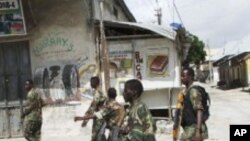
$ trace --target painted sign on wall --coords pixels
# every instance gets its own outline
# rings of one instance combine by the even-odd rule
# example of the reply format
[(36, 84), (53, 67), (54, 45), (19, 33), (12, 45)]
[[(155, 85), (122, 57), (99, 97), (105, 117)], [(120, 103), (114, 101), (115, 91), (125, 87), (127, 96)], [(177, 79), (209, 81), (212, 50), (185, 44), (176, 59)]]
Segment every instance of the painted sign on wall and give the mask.
[(142, 78), (141, 67), (141, 63), (143, 63), (143, 60), (139, 51), (136, 51), (135, 54), (135, 64), (136, 62), (135, 66), (136, 74), (135, 73), (136, 77), (136, 78), (141, 80)]
[(3, 36), (23, 35), (27, 34), (26, 33), (25, 23), (24, 20), (22, 8), (20, 0), (0, 0), (0, 37)]
[(118, 47), (114, 46), (111, 46), (109, 49), (110, 67), (110, 77), (112, 78), (125, 77), (130, 74), (132, 74), (132, 68), (133, 64), (132, 57), (132, 48), (127, 48), (126, 46), (122, 47), (123, 46)]
[(155, 48), (149, 48), (147, 51), (146, 58), (147, 62), (146, 66), (147, 64), (147, 75), (150, 77), (164, 77), (168, 75), (168, 71), (169, 57), (169, 48), (165, 47), (157, 47)]
[(56, 54), (59, 54), (72, 51), (74, 47), (73, 41), (69, 38), (67, 34), (63, 32), (51, 32), (47, 34), (46, 34), (40, 39), (36, 41), (34, 46), (33, 49), (34, 54), (40, 56), (52, 57), (53, 56)]
[(19, 8), (18, 1), (16, 0), (0, 0), (0, 11), (5, 10), (9, 10), (18, 9)]

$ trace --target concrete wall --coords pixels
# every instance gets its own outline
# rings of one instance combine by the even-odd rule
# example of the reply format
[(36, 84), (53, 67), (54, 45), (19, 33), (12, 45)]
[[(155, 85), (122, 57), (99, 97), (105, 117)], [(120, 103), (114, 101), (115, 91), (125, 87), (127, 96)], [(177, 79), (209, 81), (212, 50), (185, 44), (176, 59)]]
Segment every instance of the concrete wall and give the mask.
[(51, 2), (48, 0), (42, 1), (34, 1), (33, 5), (34, 11), (35, 16), (38, 22), (36, 29), (33, 32), (33, 36), (30, 42), (30, 48), (31, 60), (33, 75), (38, 68), (44, 67), (48, 69), (51, 77), (51, 67), (55, 66), (59, 66), (60, 69), (57, 76), (54, 76), (50, 82), (50, 88), (59, 88), (63, 87), (61, 80), (62, 75), (62, 71), (65, 65), (70, 64), (76, 65), (79, 70), (80, 75), (81, 87), (83, 87), (89, 82), (89, 78), (95, 73), (96, 69), (96, 50), (94, 30), (93, 26), (89, 23), (88, 19), (89, 15), (89, 11), (83, 11), (88, 8), (88, 5), (81, 0), (72, 0), (68, 1), (54, 0)]
[(39, 12), (35, 14), (39, 22), (32, 39), (30, 42), (31, 47), (32, 65), (33, 69), (37, 67), (47, 65), (52, 62), (63, 63), (69, 62), (67, 63), (75, 62), (80, 59), (85, 58), (89, 58), (85, 61), (94, 61), (93, 55), (89, 55), (95, 53), (95, 41), (93, 33), (93, 29), (87, 22), (87, 13), (83, 11), (84, 5), (80, 0), (72, 0), (70, 1), (59, 1), (49, 8), (43, 7), (34, 8)]
[(217, 71), (219, 71), (218, 68), (219, 67), (213, 67), (213, 80), (216, 84), (219, 80), (219, 72)]
[[(103, 15), (103, 19), (106, 20), (111, 20), (124, 21), (128, 21), (128, 19), (125, 15), (123, 11), (120, 6), (116, 4), (115, 0), (105, 0), (103, 4), (104, 13)], [(100, 0), (93, 0), (94, 2), (95, 12), (94, 10), (95, 19), (100, 19)], [(114, 14), (114, 9), (118, 10), (117, 11), (117, 18)]]
[[(91, 21), (91, 15), (95, 13), (98, 18), (99, 11), (99, 0), (93, 0), (93, 6), (90, 1), (76, 0), (65, 1), (59, 0), (34, 0), (32, 3), (32, 8), (35, 19), (37, 22), (36, 28), (32, 31), (32, 38), (30, 41), (30, 48), (32, 71), (34, 76), (37, 76), (37, 72), (42, 68), (46, 68), (49, 72), (49, 85), (51, 89), (49, 90), (53, 95), (54, 99), (63, 99), (67, 93), (63, 90), (66, 86), (63, 78), (66, 65), (75, 65), (78, 70), (80, 83), (81, 92), (90, 93), (89, 78), (97, 73), (97, 63), (96, 59), (98, 46), (96, 43), (95, 27)], [(104, 1), (104, 16), (106, 20), (119, 20), (128, 21), (128, 20), (120, 7), (112, 0)], [(117, 9), (118, 17), (114, 16), (114, 8)], [(94, 12), (90, 10), (94, 8)]]

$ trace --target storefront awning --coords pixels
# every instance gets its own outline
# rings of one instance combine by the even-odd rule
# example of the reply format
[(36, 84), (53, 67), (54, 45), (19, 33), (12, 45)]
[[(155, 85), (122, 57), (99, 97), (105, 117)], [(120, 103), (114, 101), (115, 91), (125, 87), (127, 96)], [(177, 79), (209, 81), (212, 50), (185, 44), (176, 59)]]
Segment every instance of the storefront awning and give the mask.
[(127, 22), (117, 21), (104, 21), (104, 26), (107, 27), (123, 28), (139, 30), (144, 30), (149, 31), (156, 34), (160, 35), (169, 39), (174, 40), (176, 35), (176, 32), (174, 30), (166, 28), (162, 26), (152, 24), (142, 23)]

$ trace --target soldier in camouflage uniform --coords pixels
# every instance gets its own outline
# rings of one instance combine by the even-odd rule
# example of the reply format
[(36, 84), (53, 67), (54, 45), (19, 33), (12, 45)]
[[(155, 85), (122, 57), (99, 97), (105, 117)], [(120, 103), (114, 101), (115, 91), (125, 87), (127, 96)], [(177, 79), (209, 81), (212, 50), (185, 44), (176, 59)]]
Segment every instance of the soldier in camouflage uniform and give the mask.
[[(103, 105), (106, 99), (106, 98), (101, 90), (100, 84), (100, 80), (99, 77), (92, 77), (90, 80), (91, 87), (94, 89), (93, 94), (93, 99), (90, 106), (87, 111), (86, 111), (84, 116), (88, 116), (92, 115), (96, 112), (100, 110), (100, 109)], [(96, 139), (97, 134), (101, 127), (104, 121), (103, 119), (99, 119), (95, 118), (93, 119), (92, 132), (92, 136), (91, 140), (93, 141), (97, 140)], [(82, 124), (82, 127), (86, 126), (88, 120), (84, 120)]]
[[(115, 100), (117, 95), (116, 92), (117, 91), (113, 88), (109, 88), (108, 93), (108, 98), (104, 105), (105, 106), (102, 106), (100, 110), (96, 112), (92, 115), (90, 115), (82, 117), (75, 117), (75, 121), (82, 120), (86, 120), (94, 118), (101, 119), (99, 120), (103, 119), (107, 124), (107, 126), (106, 128), (110, 130), (109, 135), (109, 140), (111, 140), (113, 131), (114, 131), (116, 127), (116, 129), (120, 128), (121, 125), (123, 121), (126, 114), (124, 107), (121, 105)], [(118, 135), (117, 136), (118, 138)]]
[[(103, 119), (105, 120), (107, 124), (107, 128), (110, 130), (109, 139), (110, 140), (112, 140), (113, 132), (116, 130), (114, 129), (119, 129), (121, 126), (123, 121), (126, 114), (124, 107), (115, 100), (117, 95), (116, 92), (117, 91), (113, 88), (109, 88), (108, 93), (108, 99), (105, 104), (100, 111), (96, 112), (95, 115), (98, 119)], [(118, 138), (118, 135), (117, 136)]]
[[(182, 121), (182, 126), (184, 130), (180, 138), (180, 140), (185, 141), (201, 141), (208, 138), (208, 130), (206, 125), (205, 122), (202, 121), (203, 117), (203, 110), (204, 108), (202, 104), (202, 99), (201, 92), (193, 86), (194, 74), (194, 70), (191, 68), (184, 68), (182, 72), (182, 82), (186, 87), (185, 91), (183, 92), (185, 93), (184, 98), (185, 100), (185, 96), (189, 95), (190, 101), (192, 105), (190, 107), (194, 109), (190, 109), (185, 110), (185, 104), (184, 102), (184, 107)], [(187, 119), (191, 117), (190, 116), (188, 117), (184, 116), (186, 115), (185, 112), (188, 112), (194, 114), (195, 120), (197, 122), (189, 125), (186, 123), (190, 120)], [(193, 111), (193, 110), (196, 112), (194, 113), (189, 111)]]
[(33, 88), (33, 82), (32, 80), (28, 80), (26, 81), (25, 82), (25, 88), (28, 92), (27, 97), (27, 103), (25, 103), (24, 108), (22, 115), (22, 120), (24, 117), (24, 137), (29, 141), (40, 141), (41, 136), (42, 118), (42, 107), (45, 105), (41, 97), (37, 91)]
[(127, 121), (124, 122), (123, 132), (122, 141), (155, 141), (155, 134), (156, 128), (155, 123), (149, 110), (146, 105), (142, 102), (141, 103), (140, 97), (143, 92), (143, 87), (140, 81), (135, 79), (134, 79), (127, 81), (125, 84), (124, 94), (123, 94), (125, 101), (130, 103), (129, 111), (127, 115)]

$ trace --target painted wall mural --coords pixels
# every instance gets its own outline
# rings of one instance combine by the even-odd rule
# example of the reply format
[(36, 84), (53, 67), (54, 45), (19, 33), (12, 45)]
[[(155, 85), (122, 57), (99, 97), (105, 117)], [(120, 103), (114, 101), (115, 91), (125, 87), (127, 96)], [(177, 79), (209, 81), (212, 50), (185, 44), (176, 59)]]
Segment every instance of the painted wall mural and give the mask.
[(165, 47), (158, 47), (156, 48), (149, 48), (147, 51), (146, 57), (147, 63), (146, 62), (147, 68), (147, 73), (148, 77), (165, 77), (169, 75), (168, 71), (169, 55), (169, 49)]
[(72, 61), (76, 63), (60, 64), (55, 64), (55, 62), (48, 62), (45, 64), (50, 64), (52, 65), (42, 66), (44, 67), (39, 67), (35, 69), (34, 78), (35, 85), (42, 90), (43, 94), (43, 98), (48, 100), (53, 103), (63, 103), (74, 100), (80, 100), (80, 97), (82, 93), (91, 93), (91, 89), (89, 83), (90, 78), (94, 75), (96, 74), (97, 70), (96, 64), (91, 63), (88, 56), (87, 55), (83, 55), (83, 56), (74, 61)]
[(74, 50), (74, 46), (73, 42), (68, 35), (64, 32), (51, 32), (45, 35), (40, 39), (35, 42), (35, 46), (32, 48), (35, 55), (39, 56), (43, 56), (42, 55), (47, 57), (51, 55), (60, 54), (73, 51)]
[(49, 68), (43, 67), (38, 68), (35, 70), (34, 77), (34, 82), (36, 86), (37, 87), (43, 90), (44, 98), (52, 101), (56, 103), (60, 103), (64, 101), (71, 100), (77, 100), (78, 96), (78, 92), (77, 91), (79, 87), (79, 78), (78, 71), (77, 67), (73, 64), (67, 64), (63, 66), (58, 65), (54, 65), (47, 67)]
[(79, 100), (81, 93), (89, 93), (91, 88), (90, 89), (89, 81), (92, 76), (96, 74), (97, 67), (95, 63), (96, 61), (94, 56), (90, 53), (91, 51), (87, 44), (84, 44), (84, 41), (80, 40), (73, 39), (72, 35), (63, 31), (53, 31), (53, 30), (49, 32), (42, 35), (32, 42), (32, 53), (37, 61), (44, 59), (44, 61), (40, 61), (41, 65), (35, 69), (35, 77), (37, 81), (37, 85), (44, 90), (45, 94), (44, 95), (49, 99), (54, 102), (60, 102), (64, 103), (70, 100)]
[(116, 78), (126, 77), (127, 75), (131, 75), (133, 72), (132, 68), (133, 68), (132, 51), (132, 49), (131, 48), (121, 47), (110, 47), (109, 49), (110, 67), (110, 77), (111, 79)]
[[(74, 61), (77, 63), (75, 64), (57, 65), (53, 65), (46, 67), (42, 67), (36, 68), (34, 75), (34, 81), (35, 85), (43, 91), (43, 97), (53, 103), (63, 103), (74, 100), (80, 100), (80, 97), (82, 93), (92, 94), (91, 93), (91, 89), (89, 83), (90, 78), (96, 74), (97, 70), (96, 64), (92, 64), (85, 62), (81, 59), (77, 61)], [(89, 60), (85, 57), (85, 61)]]
[(90, 60), (90, 56), (89, 55), (91, 54), (82, 54), (80, 58), (76, 59), (76, 64), (78, 69), (80, 84), (80, 92), (82, 93), (89, 94), (91, 93), (91, 89), (90, 86), (89, 81), (91, 77), (97, 74), (97, 69), (96, 64), (93, 64), (94, 62)]

